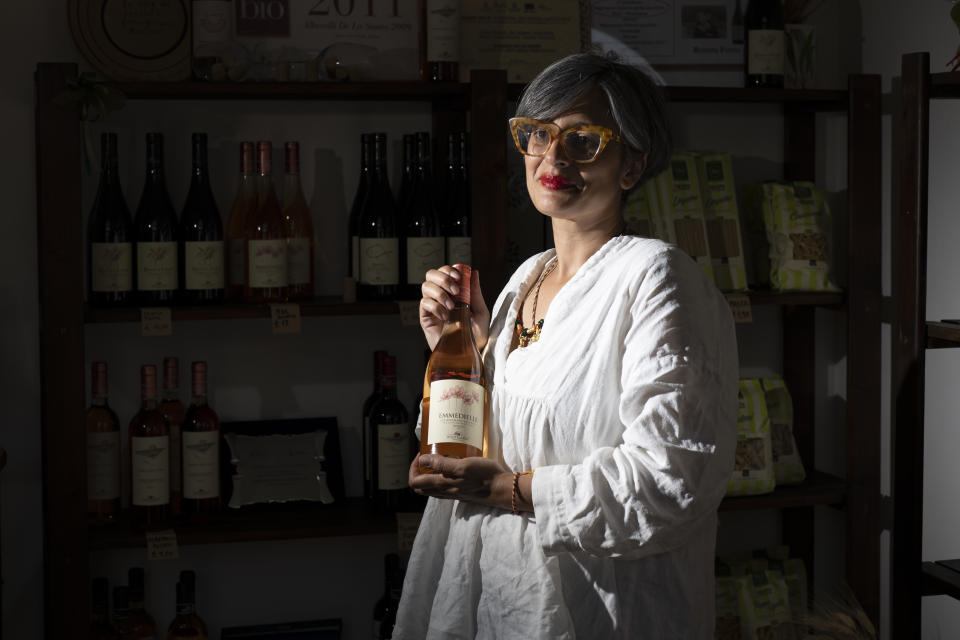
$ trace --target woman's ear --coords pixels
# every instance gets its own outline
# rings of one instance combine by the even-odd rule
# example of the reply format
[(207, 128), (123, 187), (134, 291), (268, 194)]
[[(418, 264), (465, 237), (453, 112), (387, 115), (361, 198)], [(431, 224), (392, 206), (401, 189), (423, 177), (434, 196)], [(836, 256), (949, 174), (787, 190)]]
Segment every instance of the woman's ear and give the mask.
[(637, 155), (630, 153), (626, 159), (622, 168), (620, 178), (620, 188), (625, 191), (632, 189), (641, 178), (646, 169), (648, 154)]

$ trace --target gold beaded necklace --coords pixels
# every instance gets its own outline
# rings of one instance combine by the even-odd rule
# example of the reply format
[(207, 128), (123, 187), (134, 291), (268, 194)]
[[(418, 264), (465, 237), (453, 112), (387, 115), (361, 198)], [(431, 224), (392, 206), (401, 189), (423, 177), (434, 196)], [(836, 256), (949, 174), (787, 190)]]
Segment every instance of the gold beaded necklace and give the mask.
[(546, 267), (542, 272), (535, 286), (534, 293), (534, 298), (532, 306), (532, 318), (535, 324), (530, 328), (525, 328), (522, 321), (522, 306), (515, 325), (519, 347), (525, 347), (539, 339), (543, 325), (544, 319), (536, 320), (536, 312), (538, 299), (542, 284), (545, 279), (556, 267), (558, 262), (555, 257)]

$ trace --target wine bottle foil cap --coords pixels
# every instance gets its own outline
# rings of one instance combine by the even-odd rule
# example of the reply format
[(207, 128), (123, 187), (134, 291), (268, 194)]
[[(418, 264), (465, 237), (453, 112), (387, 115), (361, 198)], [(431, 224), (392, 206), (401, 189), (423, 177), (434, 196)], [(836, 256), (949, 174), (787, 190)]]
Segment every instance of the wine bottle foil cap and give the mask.
[(143, 365), (141, 368), (141, 397), (144, 399), (156, 398), (156, 386), (157, 370), (156, 366), (151, 364), (152, 365)]
[(107, 362), (98, 361), (91, 364), (91, 385), (93, 395), (103, 396), (107, 395)]
[(194, 396), (207, 396), (207, 363), (204, 361), (197, 361), (192, 363), (191, 369), (192, 373), (192, 392)]
[(470, 287), (472, 270), (470, 265), (462, 264), (454, 264), (453, 268), (457, 270), (461, 276), (459, 284), (459, 293), (454, 296), (455, 301), (464, 303), (470, 305), (471, 293)]
[(164, 378), (163, 387), (165, 390), (170, 389), (177, 389), (179, 386), (179, 359), (176, 357), (166, 357), (163, 362), (164, 372)]

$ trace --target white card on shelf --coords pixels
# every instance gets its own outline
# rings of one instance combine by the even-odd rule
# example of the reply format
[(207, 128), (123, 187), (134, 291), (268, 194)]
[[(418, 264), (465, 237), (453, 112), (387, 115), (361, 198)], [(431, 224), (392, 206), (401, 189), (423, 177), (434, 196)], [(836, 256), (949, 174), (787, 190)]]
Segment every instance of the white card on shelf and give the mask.
[(300, 306), (297, 304), (271, 304), (271, 321), (274, 335), (301, 333), (301, 323)]
[(739, 294), (727, 294), (726, 298), (733, 314), (734, 319), (736, 323), (752, 323), (752, 309), (750, 300), (747, 295)]
[(172, 335), (172, 315), (170, 307), (156, 307), (152, 308), (140, 308), (141, 324), (141, 336), (168, 336)]
[(147, 554), (149, 560), (173, 560), (179, 557), (176, 532), (172, 529), (165, 530), (146, 532)]

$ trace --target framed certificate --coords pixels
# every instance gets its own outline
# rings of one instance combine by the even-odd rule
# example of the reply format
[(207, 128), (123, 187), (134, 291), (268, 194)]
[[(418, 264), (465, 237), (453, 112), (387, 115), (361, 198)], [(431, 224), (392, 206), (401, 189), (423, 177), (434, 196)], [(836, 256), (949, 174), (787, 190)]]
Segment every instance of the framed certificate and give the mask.
[(307, 503), (330, 504), (342, 501), (344, 496), (341, 455), (336, 419), (332, 417), (298, 419), (227, 422), (221, 425), (224, 442), (221, 464), (223, 500), (232, 509), (267, 508), (288, 503)]

